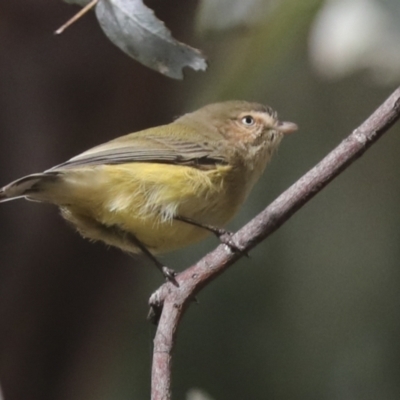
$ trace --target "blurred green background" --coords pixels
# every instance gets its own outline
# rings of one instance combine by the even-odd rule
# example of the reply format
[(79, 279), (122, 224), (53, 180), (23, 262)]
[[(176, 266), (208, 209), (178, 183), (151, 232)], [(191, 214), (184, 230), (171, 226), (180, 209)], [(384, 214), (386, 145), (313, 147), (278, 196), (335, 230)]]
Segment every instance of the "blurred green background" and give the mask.
[[(170, 80), (132, 61), (105, 38), (92, 13), (57, 38), (51, 33), (79, 9), (59, 1), (33, 0), (1, 0), (0, 9), (0, 186), (25, 174), (42, 171), (90, 147), (123, 134), (164, 123), (203, 104), (226, 99), (256, 100), (277, 109), (282, 119), (298, 123), (300, 131), (287, 138), (230, 229), (238, 229), (327, 154), (360, 123), (394, 90), (400, 81), (399, 7), (396, 0), (258, 0), (222, 2), (221, 9), (210, 10), (210, 2), (175, 0), (146, 0), (178, 39), (202, 49), (210, 63), (206, 74), (187, 70), (185, 81)], [(173, 399), (184, 399), (191, 388), (201, 388), (214, 400), (243, 399), (341, 399), (400, 399), (400, 211), (400, 127), (399, 123), (360, 159), (289, 220), (282, 228), (198, 295), (199, 304), (191, 305), (180, 328), (174, 362)], [(120, 400), (149, 398), (153, 327), (146, 322), (148, 296), (163, 282), (159, 272), (143, 258), (132, 258), (118, 251), (80, 239), (51, 206), (21, 201), (0, 204), (0, 383), (6, 400), (29, 399)], [(183, 270), (218, 244), (212, 237), (205, 242), (164, 257), (168, 266)]]

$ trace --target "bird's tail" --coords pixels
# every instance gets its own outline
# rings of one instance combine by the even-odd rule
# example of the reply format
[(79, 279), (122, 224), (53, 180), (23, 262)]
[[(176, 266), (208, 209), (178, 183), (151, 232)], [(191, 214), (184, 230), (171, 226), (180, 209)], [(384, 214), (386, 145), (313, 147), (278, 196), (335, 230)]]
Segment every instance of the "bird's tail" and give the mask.
[(0, 189), (0, 202), (4, 202), (22, 197), (30, 197), (34, 198), (36, 193), (40, 192), (43, 185), (47, 183), (56, 179), (57, 174), (48, 172), (46, 173), (39, 173), (26, 176), (14, 181)]

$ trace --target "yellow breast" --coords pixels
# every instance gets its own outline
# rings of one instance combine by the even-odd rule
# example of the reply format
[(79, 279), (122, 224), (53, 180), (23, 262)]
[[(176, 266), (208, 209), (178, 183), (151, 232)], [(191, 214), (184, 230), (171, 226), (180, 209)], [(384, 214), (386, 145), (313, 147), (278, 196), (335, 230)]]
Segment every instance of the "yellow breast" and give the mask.
[(68, 171), (61, 187), (53, 192), (53, 198), (57, 197), (56, 203), (63, 206), (65, 217), (76, 225), (83, 235), (96, 240), (100, 240), (128, 251), (136, 251), (135, 247), (119, 240), (111, 235), (106, 235), (92, 224), (93, 220), (107, 227), (116, 226), (122, 230), (133, 234), (153, 252), (165, 252), (188, 245), (203, 238), (209, 233), (205, 230), (186, 223), (174, 220), (174, 216), (180, 216), (192, 219), (200, 223), (205, 223), (221, 227), (232, 218), (243, 201), (247, 193), (238, 173), (232, 173), (233, 166), (218, 166), (214, 169), (202, 170), (191, 167), (151, 163), (131, 163), (119, 165), (105, 165)]

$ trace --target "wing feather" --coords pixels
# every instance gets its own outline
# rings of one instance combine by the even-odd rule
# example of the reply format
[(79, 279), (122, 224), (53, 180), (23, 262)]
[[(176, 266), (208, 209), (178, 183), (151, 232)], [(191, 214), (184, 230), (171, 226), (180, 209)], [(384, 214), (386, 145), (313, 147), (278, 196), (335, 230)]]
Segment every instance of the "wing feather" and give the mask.
[[(220, 151), (222, 139), (217, 141), (208, 139), (192, 130), (179, 134), (180, 131), (174, 131), (174, 135), (169, 134), (168, 130), (173, 124), (162, 127), (157, 127), (124, 136), (95, 147), (65, 162), (50, 169), (49, 171), (53, 171), (86, 166), (106, 164), (120, 164), (138, 162), (144, 162), (165, 163), (192, 166), (198, 168), (209, 168), (214, 165), (227, 163), (226, 157)], [(166, 131), (159, 128), (168, 128)]]

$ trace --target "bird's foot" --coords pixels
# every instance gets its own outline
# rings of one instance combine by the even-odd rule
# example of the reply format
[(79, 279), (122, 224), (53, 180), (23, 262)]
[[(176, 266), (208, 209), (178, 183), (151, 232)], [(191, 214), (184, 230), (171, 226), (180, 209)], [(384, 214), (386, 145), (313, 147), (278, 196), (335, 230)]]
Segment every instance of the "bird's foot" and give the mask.
[(233, 252), (237, 252), (249, 258), (249, 254), (245, 251), (243, 247), (236, 243), (232, 238), (234, 234), (233, 232), (226, 230), (222, 228), (217, 228), (214, 232), (216, 236), (217, 236), (221, 243), (227, 245)]

